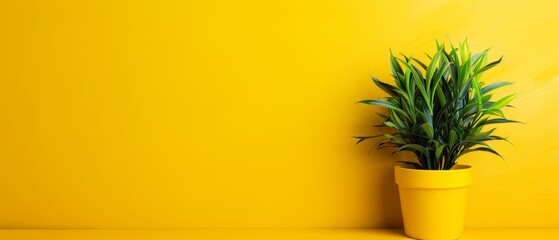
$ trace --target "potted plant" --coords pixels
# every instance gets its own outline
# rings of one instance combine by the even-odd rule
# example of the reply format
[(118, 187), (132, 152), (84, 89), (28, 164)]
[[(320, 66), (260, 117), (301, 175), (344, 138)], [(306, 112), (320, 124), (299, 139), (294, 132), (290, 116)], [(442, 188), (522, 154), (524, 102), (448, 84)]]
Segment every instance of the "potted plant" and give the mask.
[(382, 124), (375, 126), (389, 129), (384, 134), (358, 137), (358, 143), (368, 139), (382, 137), (376, 144), (377, 148), (396, 148), (395, 153), (405, 151), (412, 152), (416, 159), (395, 166), (395, 179), (399, 188), (405, 231), (409, 237), (421, 239), (456, 239), (462, 236), (464, 223), (467, 187), (472, 183), (472, 171), (470, 166), (457, 164), (458, 157), (471, 152), (482, 151), (501, 156), (487, 144), (490, 141), (506, 139), (493, 134), (495, 124), (516, 122), (505, 117), (502, 111), (516, 96), (514, 93), (492, 102), (492, 90), (512, 84), (508, 82), (498, 82), (486, 85), (479, 80), (484, 72), (500, 63), (501, 59), (487, 64), (488, 50), (472, 55), (466, 40), (455, 47), (451, 44), (450, 51), (437, 42), (437, 51), (431, 56), (427, 55), (430, 61), (425, 63), (412, 56), (394, 57), (390, 51), (390, 64), (395, 85), (383, 82), (374, 77), (371, 78), (377, 86), (389, 95), (385, 100), (363, 100), (358, 103), (379, 106), (387, 110), (389, 114), (379, 114), (383, 119)]

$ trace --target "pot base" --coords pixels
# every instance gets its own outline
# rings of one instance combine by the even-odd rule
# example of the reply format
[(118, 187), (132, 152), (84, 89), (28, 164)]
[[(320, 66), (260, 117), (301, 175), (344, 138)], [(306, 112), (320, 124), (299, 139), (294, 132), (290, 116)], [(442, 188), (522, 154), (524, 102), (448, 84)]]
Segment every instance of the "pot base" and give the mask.
[(463, 233), (468, 186), (472, 183), (472, 172), (470, 166), (458, 165), (452, 170), (420, 170), (409, 168), (405, 166), (395, 166), (395, 173), (396, 181), (399, 186), (400, 199), (404, 223), (405, 233), (410, 237), (418, 239), (457, 239), (461, 237)]

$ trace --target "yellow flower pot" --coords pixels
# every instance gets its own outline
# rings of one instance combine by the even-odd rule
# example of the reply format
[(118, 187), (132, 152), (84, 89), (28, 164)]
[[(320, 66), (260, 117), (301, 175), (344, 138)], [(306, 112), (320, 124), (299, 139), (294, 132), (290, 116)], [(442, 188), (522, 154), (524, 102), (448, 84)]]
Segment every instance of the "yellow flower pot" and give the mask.
[(450, 170), (419, 170), (407, 165), (397, 165), (395, 168), (395, 180), (399, 187), (400, 199), (406, 235), (413, 238), (420, 239), (457, 239), (462, 236), (464, 227), (465, 211), (467, 199), (467, 188), (472, 182), (472, 170), (470, 166), (462, 165), (456, 165)]

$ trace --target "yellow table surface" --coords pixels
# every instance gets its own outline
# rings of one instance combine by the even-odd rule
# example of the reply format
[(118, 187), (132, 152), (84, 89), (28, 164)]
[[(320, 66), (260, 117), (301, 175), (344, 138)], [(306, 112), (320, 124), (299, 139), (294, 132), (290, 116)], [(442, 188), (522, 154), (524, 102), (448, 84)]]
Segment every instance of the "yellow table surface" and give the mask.
[[(152, 230), (0, 230), (0, 239), (8, 239), (12, 240), (25, 239), (32, 239), (36, 240), (49, 239), (55, 239), (59, 240), (70, 239), (78, 239), (82, 240), (95, 239), (101, 239), (105, 240), (116, 239), (155, 239), (159, 240), (172, 239), (220, 239), (224, 240), (231, 239), (241, 239), (245, 240), (258, 239), (286, 239), (293, 240), (302, 239), (306, 240), (319, 239), (367, 240), (380, 239), (410, 239), (404, 236), (403, 229), (284, 229), (203, 229), (157, 230)], [(463, 238), (465, 240), (472, 239), (559, 239), (559, 229), (467, 229)]]

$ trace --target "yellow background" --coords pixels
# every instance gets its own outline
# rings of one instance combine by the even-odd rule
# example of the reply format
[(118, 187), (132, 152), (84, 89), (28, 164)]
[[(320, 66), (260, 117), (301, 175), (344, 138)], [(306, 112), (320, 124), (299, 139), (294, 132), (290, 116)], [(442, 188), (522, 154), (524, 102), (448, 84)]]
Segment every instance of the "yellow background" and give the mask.
[(388, 50), (419, 55), (434, 50), (433, 38), (458, 40), (467, 37), (474, 52), (492, 47), (492, 59), (505, 55), (501, 65), (484, 76), (486, 81), (516, 81), (514, 85), (498, 93), (522, 92), (506, 115), (527, 124), (503, 126), (497, 131), (513, 142), (493, 144), (507, 160), (484, 154), (472, 154), (460, 160), (475, 167), (475, 184), (471, 188), (467, 227), (559, 227), (558, 141), (559, 31), (559, 1), (298, 1), (12, 1), (0, 2), (0, 228), (177, 227), (317, 227), (402, 227), (396, 186), (392, 174), (393, 158), (388, 150), (367, 152), (372, 143), (355, 146), (353, 136), (372, 132), (367, 126), (378, 121), (370, 107), (353, 104), (358, 100), (383, 97), (368, 78), (370, 73), (384, 80), (389, 80)]

